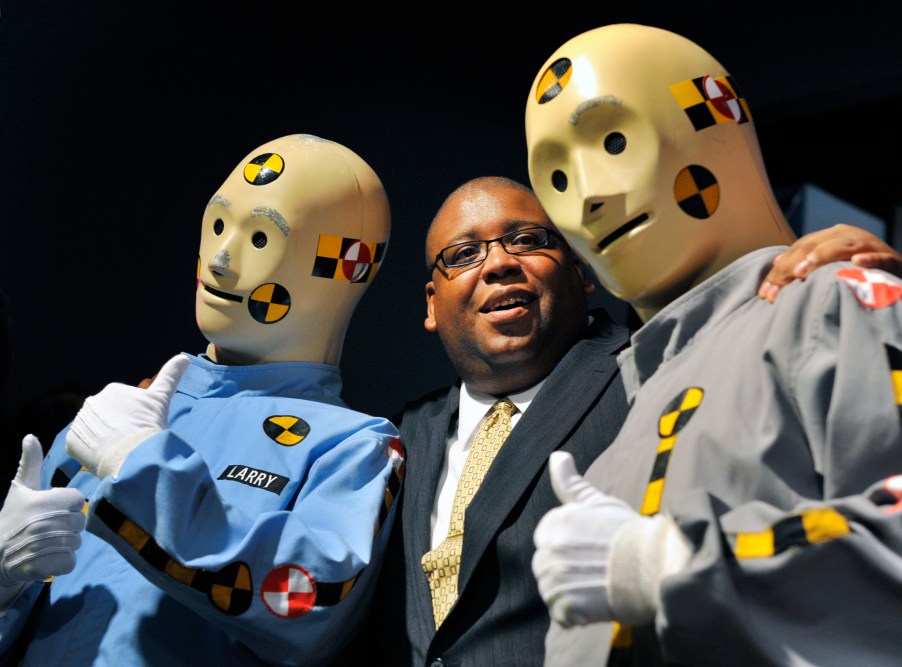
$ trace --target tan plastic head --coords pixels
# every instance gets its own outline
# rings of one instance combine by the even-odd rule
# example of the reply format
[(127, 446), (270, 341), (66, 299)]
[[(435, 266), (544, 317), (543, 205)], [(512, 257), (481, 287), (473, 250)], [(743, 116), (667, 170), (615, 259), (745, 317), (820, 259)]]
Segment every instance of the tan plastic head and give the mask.
[(526, 131), (530, 179), (535, 192), (554, 223), (595, 271), (600, 282), (614, 295), (630, 303), (645, 320), (675, 298), (752, 249), (791, 242), (794, 238), (773, 196), (747, 104), (731, 75), (709, 53), (682, 36), (654, 27), (618, 23), (591, 30), (564, 43), (543, 65), (531, 88), (526, 109)]
[(288, 361), (307, 361), (337, 364), (352, 312), (375, 275), (384, 257), (390, 231), (390, 207), (380, 179), (359, 156), (342, 145), (310, 135), (292, 135), (266, 143), (247, 155), (211, 198), (203, 215), (195, 312), (198, 326), (210, 343), (207, 351), (217, 363), (242, 364)]

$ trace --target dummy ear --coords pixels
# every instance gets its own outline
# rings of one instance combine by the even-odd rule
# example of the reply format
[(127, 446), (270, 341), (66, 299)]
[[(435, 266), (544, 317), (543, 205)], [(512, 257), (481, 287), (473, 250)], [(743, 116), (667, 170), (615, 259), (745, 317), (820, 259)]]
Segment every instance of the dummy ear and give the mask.
[(427, 331), (435, 333), (437, 330), (437, 326), (434, 314), (434, 306), (435, 286), (433, 281), (428, 281), (425, 287), (427, 308), (427, 315), (424, 322), (424, 326)]

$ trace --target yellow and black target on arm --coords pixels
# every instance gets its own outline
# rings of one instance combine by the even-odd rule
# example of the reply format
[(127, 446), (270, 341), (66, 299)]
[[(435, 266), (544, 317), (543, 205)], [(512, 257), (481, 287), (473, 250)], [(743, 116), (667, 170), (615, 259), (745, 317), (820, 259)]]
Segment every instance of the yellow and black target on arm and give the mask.
[(655, 514), (659, 510), (663, 493), (666, 473), (679, 431), (684, 428), (702, 402), (704, 391), (697, 387), (689, 387), (680, 392), (667, 406), (659, 419), (658, 432), (660, 439), (652, 472), (640, 513), (647, 516)]
[(890, 370), (890, 377), (895, 401), (900, 413), (900, 418), (902, 418), (902, 351), (885, 343), (884, 347), (886, 351)]

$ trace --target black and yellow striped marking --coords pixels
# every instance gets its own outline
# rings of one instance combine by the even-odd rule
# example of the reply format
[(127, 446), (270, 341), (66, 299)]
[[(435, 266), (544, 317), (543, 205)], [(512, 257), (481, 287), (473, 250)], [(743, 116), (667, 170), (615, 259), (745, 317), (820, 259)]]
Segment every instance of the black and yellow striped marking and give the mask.
[(679, 393), (667, 406), (661, 416), (658, 424), (659, 444), (650, 479), (640, 513), (644, 515), (653, 515), (659, 510), (664, 488), (665, 478), (671, 455), (678, 433), (687, 423), (701, 403), (704, 393), (702, 389), (695, 387), (690, 387)]
[(740, 559), (749, 559), (770, 557), (794, 547), (800, 547), (818, 544), (844, 537), (851, 532), (848, 520), (833, 508), (815, 508), (781, 520), (766, 530), (754, 533), (737, 533), (728, 537), (736, 557)]
[(543, 104), (553, 99), (562, 92), (569, 82), (572, 75), (572, 62), (567, 58), (560, 58), (550, 65), (539, 80), (536, 90), (536, 99), (539, 104)]
[(310, 431), (310, 425), (300, 417), (288, 415), (275, 415), (267, 418), (263, 423), (263, 429), (266, 435), (277, 443), (284, 446), (293, 446), (303, 441)]
[[(751, 116), (747, 103), (732, 76), (708, 78), (703, 76), (671, 85), (669, 89), (679, 105), (685, 112), (696, 131), (724, 123), (744, 124), (750, 122)], [(706, 86), (715, 85), (721, 96), (713, 96), (706, 91)], [(735, 101), (736, 114), (729, 108), (728, 103)]]
[(364, 283), (372, 280), (381, 263), (386, 244), (366, 242), (356, 239), (320, 233), (312, 272), (313, 276), (355, 283)]
[(703, 219), (709, 218), (718, 209), (720, 197), (720, 188), (716, 177), (707, 169), (699, 165), (690, 165), (679, 172), (674, 183), (674, 196), (677, 203), (684, 212), (694, 218)]
[(290, 295), (284, 287), (275, 283), (267, 283), (259, 286), (253, 291), (248, 300), (248, 308), (251, 315), (256, 321), (266, 324), (271, 324), (279, 321), (290, 311), (291, 300)]
[(243, 174), (246, 181), (253, 185), (264, 185), (275, 180), (283, 173), (285, 166), (283, 158), (279, 155), (275, 153), (264, 153), (257, 156), (246, 164)]
[(884, 344), (890, 369), (890, 376), (895, 400), (900, 412), (900, 418), (902, 418), (902, 351), (892, 346)]
[(186, 567), (174, 559), (157, 544), (150, 534), (128, 518), (103, 498), (98, 504), (94, 514), (123, 539), (153, 568), (183, 584), (206, 594), (216, 608), (229, 615), (240, 615), (250, 607), (252, 600), (252, 584), (250, 571), (247, 565), (241, 562), (234, 562), (215, 572), (201, 569)]

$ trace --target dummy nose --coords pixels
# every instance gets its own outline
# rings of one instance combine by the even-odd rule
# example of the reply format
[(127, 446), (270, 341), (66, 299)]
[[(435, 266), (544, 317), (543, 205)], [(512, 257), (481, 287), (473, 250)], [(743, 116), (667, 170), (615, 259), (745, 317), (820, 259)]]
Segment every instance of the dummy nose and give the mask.
[(228, 248), (221, 248), (211, 259), (208, 264), (208, 268), (213, 275), (222, 276), (226, 276), (235, 275), (231, 267), (232, 263), (232, 258)]

